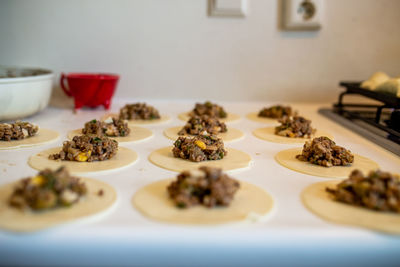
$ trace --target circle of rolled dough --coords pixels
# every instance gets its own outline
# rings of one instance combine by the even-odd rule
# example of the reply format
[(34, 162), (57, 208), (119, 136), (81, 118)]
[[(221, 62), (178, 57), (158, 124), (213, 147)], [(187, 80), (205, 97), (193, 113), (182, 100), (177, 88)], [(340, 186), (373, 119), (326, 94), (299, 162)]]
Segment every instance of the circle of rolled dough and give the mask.
[[(148, 139), (153, 136), (153, 132), (150, 130), (142, 127), (132, 126), (128, 126), (131, 131), (129, 135), (128, 136), (120, 137), (108, 137), (115, 140), (119, 143), (126, 143), (143, 141)], [(82, 135), (82, 129), (75, 129), (77, 130), (73, 130), (68, 133), (67, 137), (72, 140), (73, 137), (77, 135)]]
[(51, 154), (59, 153), (62, 149), (61, 147), (56, 147), (54, 148), (50, 148), (30, 157), (28, 163), (31, 167), (37, 170), (42, 170), (46, 168), (56, 169), (62, 166), (66, 166), (70, 172), (75, 174), (93, 172), (99, 172), (106, 173), (106, 171), (112, 171), (119, 170), (123, 168), (127, 167), (135, 163), (138, 159), (137, 153), (130, 149), (123, 147), (119, 147), (116, 155), (110, 159), (102, 161), (84, 162), (71, 161), (63, 160), (51, 160), (47, 157)]
[[(72, 221), (81, 218), (96, 215), (105, 215), (104, 213), (116, 202), (117, 196), (116, 192), (113, 187), (101, 181), (87, 178), (79, 178), (87, 184), (88, 193), (84, 199), (70, 207), (64, 208), (59, 208), (52, 210), (40, 212), (27, 211), (23, 211), (9, 206), (8, 199), (12, 193), (17, 182), (11, 183), (0, 187), (0, 229), (3, 229), (16, 232), (31, 232), (41, 230)], [(103, 190), (103, 196), (98, 195), (99, 190)]]
[(279, 152), (275, 155), (275, 159), (278, 163), (287, 168), (305, 174), (323, 177), (330, 178), (347, 178), (353, 170), (358, 169), (364, 172), (369, 172), (369, 171), (378, 169), (379, 165), (375, 162), (365, 157), (361, 156), (357, 154), (354, 154), (354, 162), (349, 166), (339, 166), (325, 167), (296, 159), (296, 155), (301, 154), (303, 148), (291, 148), (293, 149), (284, 150)]
[(20, 140), (4, 141), (0, 141), (0, 150), (7, 149), (13, 149), (25, 147), (30, 147), (34, 146), (41, 145), (55, 141), (59, 138), (59, 133), (55, 131), (48, 129), (43, 128), (39, 128), (39, 129), (36, 135)]
[(184, 209), (177, 208), (170, 199), (167, 192), (167, 186), (175, 179), (167, 179), (149, 184), (138, 190), (131, 200), (133, 206), (137, 208), (141, 213), (150, 218), (156, 220), (170, 223), (208, 225), (213, 224), (231, 223), (238, 222), (252, 222), (265, 220), (273, 209), (274, 202), (271, 196), (264, 190), (254, 185), (240, 181), (240, 188), (235, 195), (233, 200), (228, 207), (220, 207), (208, 208), (201, 205)]
[(366, 208), (353, 206), (349, 204), (342, 203), (334, 200), (325, 190), (326, 187), (334, 188), (338, 181), (328, 181), (326, 182), (321, 182), (313, 184), (304, 189), (301, 195), (302, 200), (304, 204), (310, 211), (326, 220), (336, 223), (361, 227), (392, 234), (400, 234), (400, 214), (385, 212), (374, 211)]
[(166, 147), (153, 151), (149, 156), (149, 161), (159, 167), (178, 172), (184, 171), (185, 170), (197, 168), (202, 165), (221, 168), (226, 171), (231, 170), (245, 168), (249, 166), (251, 162), (251, 157), (247, 153), (231, 148), (225, 148), (228, 152), (227, 156), (220, 160), (213, 160), (198, 162), (194, 162), (187, 160), (179, 158), (174, 158), (172, 151), (172, 146)]
[[(238, 122), (240, 119), (240, 115), (231, 113), (227, 113), (227, 117), (225, 118), (219, 118), (220, 121), (225, 122)], [(189, 114), (191, 112), (183, 112), (185, 113), (180, 113), (178, 116), (179, 119), (184, 121), (186, 122), (188, 121), (190, 117)]]
[[(243, 138), (245, 134), (241, 131), (237, 129), (233, 128), (229, 128), (227, 132), (221, 133), (220, 132), (217, 136), (223, 140), (225, 142), (230, 142), (239, 140)], [(164, 131), (164, 135), (168, 138), (172, 140), (176, 140), (177, 138), (181, 136), (177, 133), (183, 128), (178, 126), (179, 127), (175, 127), (169, 128)], [(192, 136), (194, 135), (189, 135)]]
[(315, 137), (320, 136), (325, 136), (333, 140), (333, 136), (326, 132), (325, 131), (317, 130), (314, 135), (310, 138), (293, 138), (282, 136), (276, 135), (275, 132), (275, 126), (271, 127), (259, 128), (253, 131), (253, 133), (257, 138), (268, 141), (278, 143), (294, 144), (295, 143), (303, 143), (310, 140)]
[[(139, 119), (141, 120), (127, 120), (129, 125), (145, 125), (160, 124), (168, 122), (171, 120), (171, 117), (167, 115), (160, 115), (160, 118), (158, 119), (145, 120)], [(106, 120), (110, 118), (118, 118), (118, 114), (112, 113), (108, 113), (110, 114), (106, 114), (101, 117), (101, 120)]]
[(272, 124), (272, 123), (276, 124), (280, 124), (279, 123), (277, 118), (275, 118), (259, 117), (258, 114), (259, 113), (253, 112), (246, 115), (246, 117), (250, 120), (257, 122), (264, 123), (268, 123)]

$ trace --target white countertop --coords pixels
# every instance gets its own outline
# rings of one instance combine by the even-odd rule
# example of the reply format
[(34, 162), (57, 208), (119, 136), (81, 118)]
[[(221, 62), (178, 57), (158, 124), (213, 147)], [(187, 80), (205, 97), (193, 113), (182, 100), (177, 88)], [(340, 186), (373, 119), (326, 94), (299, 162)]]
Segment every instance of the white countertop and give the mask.
[[(272, 143), (258, 139), (250, 132), (267, 124), (249, 121), (244, 115), (274, 103), (248, 103), (231, 102), (221, 103), (227, 111), (241, 115), (241, 121), (227, 124), (245, 132), (245, 138), (225, 145), (248, 152), (254, 160), (251, 167), (243, 170), (228, 172), (235, 178), (255, 184), (265, 189), (274, 197), (276, 206), (274, 212), (266, 222), (241, 225), (197, 226), (172, 225), (153, 221), (145, 217), (132, 207), (130, 200), (136, 190), (151, 182), (176, 176), (174, 172), (157, 167), (148, 161), (147, 156), (156, 149), (173, 144), (163, 134), (164, 129), (185, 124), (176, 115), (189, 110), (195, 105), (193, 101), (146, 101), (173, 118), (170, 122), (158, 125), (143, 126), (153, 131), (154, 135), (151, 139), (125, 146), (139, 153), (139, 161), (126, 169), (107, 175), (86, 175), (107, 182), (116, 188), (119, 198), (116, 206), (107, 214), (101, 217), (71, 223), (33, 234), (16, 234), (0, 231), (0, 265), (24, 265), (28, 264), (51, 265), (59, 264), (68, 265), (158, 265), (182, 266), (190, 264), (201, 265), (219, 264), (224, 265), (260, 265), (275, 264), (284, 265), (317, 263), (344, 264), (354, 263), (368, 265), (373, 265), (379, 262), (392, 263), (400, 259), (400, 238), (363, 229), (329, 223), (309, 212), (300, 201), (300, 193), (307, 185), (327, 179), (298, 173), (283, 167), (274, 161), (274, 155), (284, 149), (302, 146)], [(68, 130), (79, 128), (87, 121), (105, 114), (102, 108), (80, 110), (76, 115), (69, 110), (50, 107), (28, 120), (43, 127), (58, 130), (62, 137), (57, 141), (47, 145), (16, 150), (0, 151), (0, 185), (37, 173), (26, 164), (29, 156), (48, 148), (61, 145)], [(301, 104), (291, 103), (293, 107), (306, 117), (312, 119), (314, 126), (332, 133), (337, 143), (358, 154), (366, 156), (379, 164), (382, 170), (400, 173), (400, 158), (317, 113), (319, 107), (329, 107), (331, 104)], [(133, 99), (115, 99), (111, 111), (118, 111), (123, 104), (137, 102)]]

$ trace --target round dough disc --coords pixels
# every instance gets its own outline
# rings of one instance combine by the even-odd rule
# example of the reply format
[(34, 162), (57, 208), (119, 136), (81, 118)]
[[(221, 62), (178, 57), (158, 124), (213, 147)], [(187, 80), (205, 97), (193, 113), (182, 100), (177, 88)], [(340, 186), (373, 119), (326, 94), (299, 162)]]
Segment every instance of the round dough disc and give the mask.
[(326, 220), (337, 223), (367, 228), (378, 231), (394, 234), (400, 234), (400, 214), (385, 212), (374, 211), (361, 207), (357, 207), (336, 201), (325, 191), (326, 186), (333, 188), (339, 181), (329, 181), (327, 182), (321, 182), (311, 185), (304, 189), (301, 195), (303, 203), (310, 211)]
[(128, 124), (133, 125), (143, 125), (160, 124), (165, 123), (171, 120), (171, 118), (167, 115), (161, 115), (159, 119), (145, 120), (130, 120), (129, 119)]
[[(142, 127), (132, 126), (128, 126), (131, 131), (129, 135), (128, 136), (120, 137), (108, 137), (115, 140), (119, 143), (126, 143), (142, 141), (146, 140), (153, 136), (153, 134), (151, 130)], [(73, 130), (68, 133), (67, 137), (72, 140), (73, 137), (77, 135), (82, 135), (82, 129), (75, 129), (77, 130)]]
[(253, 112), (246, 115), (246, 117), (250, 120), (257, 122), (263, 123), (267, 123), (272, 124), (272, 123), (277, 124), (279, 124), (278, 119), (273, 118), (259, 117), (258, 114), (259, 113)]
[(41, 128), (40, 127), (36, 135), (31, 137), (20, 140), (6, 141), (0, 141), (0, 150), (9, 149), (13, 149), (25, 147), (30, 147), (34, 146), (41, 145), (55, 141), (59, 138), (59, 136), (58, 132), (52, 130)]
[(50, 154), (54, 154), (59, 152), (63, 149), (60, 147), (56, 147), (37, 153), (39, 154), (34, 155), (29, 158), (28, 163), (31, 167), (37, 170), (42, 170), (46, 168), (56, 169), (62, 166), (66, 166), (71, 173), (83, 173), (94, 172), (113, 171), (121, 169), (129, 166), (135, 163), (138, 159), (137, 153), (130, 149), (123, 147), (119, 147), (116, 155), (108, 160), (102, 161), (84, 162), (55, 160), (51, 160), (48, 158)]
[[(104, 215), (104, 212), (110, 208), (116, 201), (117, 195), (113, 187), (103, 182), (97, 180), (86, 178), (80, 178), (86, 183), (88, 190), (87, 196), (79, 202), (70, 207), (64, 208), (58, 208), (50, 211), (38, 212), (23, 211), (9, 206), (8, 203), (8, 199), (12, 193), (16, 184), (16, 182), (1, 186), (0, 189), (0, 228), (11, 231), (20, 232), (29, 232), (36, 231), (48, 228), (74, 220), (95, 215)], [(99, 190), (103, 190), (103, 196), (98, 195)]]
[[(160, 124), (165, 123), (171, 120), (170, 116), (166, 115), (161, 115), (159, 119), (145, 120), (128, 120), (128, 124), (131, 125), (145, 125)], [(118, 114), (112, 113), (108, 114), (107, 114), (101, 117), (101, 120), (106, 120), (111, 117), (116, 118), (118, 118)]]
[(251, 157), (247, 153), (231, 148), (225, 148), (228, 152), (227, 156), (220, 160), (213, 160), (198, 162), (194, 162), (187, 160), (179, 158), (174, 158), (172, 151), (172, 146), (168, 147), (165, 147), (152, 152), (149, 156), (149, 160), (154, 164), (162, 168), (178, 172), (197, 168), (202, 165), (205, 166), (209, 166), (221, 168), (226, 171), (236, 169), (245, 168), (249, 166), (251, 161)]
[(189, 224), (217, 224), (239, 222), (250, 222), (264, 220), (273, 208), (274, 202), (271, 196), (264, 190), (254, 185), (240, 181), (240, 188), (235, 195), (234, 199), (228, 207), (220, 207), (208, 208), (201, 205), (184, 209), (177, 208), (169, 198), (167, 191), (167, 186), (175, 179), (168, 179), (152, 183), (140, 189), (132, 198), (132, 204), (142, 213), (149, 218), (170, 223)]
[[(244, 137), (244, 133), (241, 131), (237, 129), (233, 128), (229, 128), (227, 132), (218, 134), (217, 136), (223, 140), (224, 142), (228, 142), (235, 141), (242, 139)], [(178, 126), (179, 127), (175, 127), (169, 128), (164, 131), (164, 135), (168, 138), (172, 140), (176, 140), (177, 138), (181, 136), (177, 133), (183, 128)]]
[[(240, 116), (238, 114), (228, 113), (227, 112), (227, 116), (228, 117), (219, 119), (220, 121), (225, 122), (236, 122), (240, 120)], [(186, 122), (188, 121), (190, 117), (189, 114), (191, 112), (183, 112), (185, 113), (180, 113), (178, 116), (178, 118)]]
[(272, 142), (279, 143), (293, 144), (298, 143), (303, 143), (306, 141), (308, 141), (317, 136), (325, 136), (333, 140), (333, 136), (329, 134), (324, 131), (317, 130), (315, 134), (314, 134), (312, 138), (292, 138), (281, 136), (275, 134), (275, 126), (272, 127), (260, 128), (253, 131), (253, 134), (260, 139)]
[(303, 148), (295, 148), (281, 151), (275, 155), (275, 158), (278, 163), (285, 167), (298, 172), (306, 174), (311, 175), (330, 178), (348, 178), (349, 174), (355, 169), (359, 169), (365, 173), (379, 168), (379, 165), (375, 162), (365, 157), (361, 156), (357, 154), (354, 154), (354, 162), (349, 166), (339, 166), (325, 167), (318, 165), (313, 164), (296, 159), (296, 155), (301, 154)]

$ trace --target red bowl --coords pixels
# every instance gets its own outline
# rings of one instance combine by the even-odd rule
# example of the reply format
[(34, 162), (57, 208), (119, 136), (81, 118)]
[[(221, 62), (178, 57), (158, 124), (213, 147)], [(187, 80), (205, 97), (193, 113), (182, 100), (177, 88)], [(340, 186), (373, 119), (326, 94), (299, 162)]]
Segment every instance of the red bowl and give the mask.
[[(74, 98), (75, 108), (76, 110), (84, 106), (93, 107), (103, 105), (105, 109), (109, 109), (111, 104), (111, 99), (115, 91), (119, 78), (119, 76), (115, 74), (95, 73), (72, 73), (66, 74), (62, 73), (60, 80), (61, 87), (65, 93), (69, 96)], [(66, 80), (69, 86), (66, 86), (65, 82)]]

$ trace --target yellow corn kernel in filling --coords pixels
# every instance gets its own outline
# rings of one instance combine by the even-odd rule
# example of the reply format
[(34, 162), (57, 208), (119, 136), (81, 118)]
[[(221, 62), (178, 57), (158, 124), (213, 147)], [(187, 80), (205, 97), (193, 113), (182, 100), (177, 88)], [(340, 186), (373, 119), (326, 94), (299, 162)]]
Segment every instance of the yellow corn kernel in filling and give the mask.
[(38, 186), (42, 185), (45, 181), (45, 177), (41, 176), (42, 175), (38, 175), (31, 178), (31, 183)]
[(88, 156), (86, 156), (86, 153), (82, 152), (78, 154), (75, 158), (77, 161), (84, 162), (88, 160)]
[(206, 144), (203, 142), (199, 140), (196, 140), (195, 143), (197, 146), (203, 150), (206, 149)]

